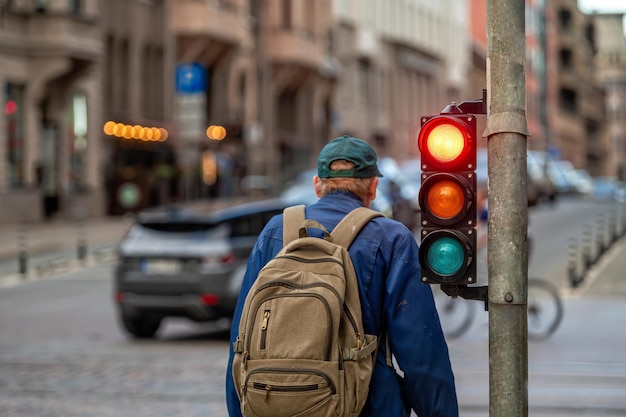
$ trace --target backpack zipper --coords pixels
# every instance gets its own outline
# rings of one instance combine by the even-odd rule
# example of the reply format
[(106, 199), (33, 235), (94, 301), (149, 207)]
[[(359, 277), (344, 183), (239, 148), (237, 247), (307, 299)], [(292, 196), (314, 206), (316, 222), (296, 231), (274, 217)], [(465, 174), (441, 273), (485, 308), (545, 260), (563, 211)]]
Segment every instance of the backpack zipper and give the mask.
[(315, 287), (322, 287), (327, 289), (334, 293), (339, 303), (342, 301), (340, 296), (336, 289), (328, 284), (324, 283), (316, 283), (304, 285), (296, 285), (290, 282), (281, 280), (277, 280), (265, 284), (261, 286), (256, 290), (255, 294), (257, 294), (261, 291), (267, 288), (275, 286), (281, 286), (293, 288), (303, 289), (307, 289)]
[(317, 390), (321, 388), (318, 384), (296, 385), (282, 385), (278, 386), (269, 384), (253, 382), (253, 388), (261, 390), (265, 390), (266, 394), (265, 397), (265, 401), (267, 401), (269, 397), (270, 391), (283, 392), (301, 392), (312, 391)]
[(353, 329), (357, 339), (357, 348), (361, 348), (364, 344), (364, 340), (361, 339), (361, 335), (355, 318), (347, 303), (344, 303), (344, 313), (347, 317)]
[(276, 256), (276, 259), (286, 259), (293, 260), (298, 262), (307, 263), (320, 263), (331, 262), (336, 263), (343, 266), (342, 262), (336, 259), (332, 258), (328, 258), (308, 259), (290, 255), (282, 255), (280, 256)]
[(265, 310), (263, 320), (261, 326), (261, 333), (260, 350), (264, 350), (266, 346), (267, 328), (270, 316), (270, 310)]
[[(327, 383), (332, 395), (336, 394), (336, 389), (332, 381), (325, 373), (310, 369), (302, 368), (275, 368), (266, 367), (262, 368), (258, 368), (250, 372), (246, 377), (244, 384), (244, 390), (243, 394), (245, 395), (248, 387), (249, 380), (251, 376), (257, 373), (305, 374), (315, 375), (322, 377)], [(269, 395), (269, 391), (273, 390), (276, 391), (306, 391), (320, 388), (319, 384), (309, 384), (298, 386), (286, 385), (288, 386), (279, 386), (263, 383), (253, 382), (252, 387), (260, 389), (264, 389), (268, 391), (265, 395)], [(304, 387), (306, 389), (297, 389), (300, 387)]]

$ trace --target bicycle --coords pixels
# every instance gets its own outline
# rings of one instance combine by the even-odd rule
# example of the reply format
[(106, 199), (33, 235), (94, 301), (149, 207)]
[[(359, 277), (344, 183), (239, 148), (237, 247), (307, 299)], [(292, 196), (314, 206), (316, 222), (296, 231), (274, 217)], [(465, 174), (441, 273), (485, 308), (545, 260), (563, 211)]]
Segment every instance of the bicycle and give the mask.
[[(534, 341), (541, 341), (550, 337), (558, 329), (563, 317), (563, 304), (557, 288), (550, 282), (540, 278), (529, 278), (528, 283), (527, 311), (528, 315), (528, 339)], [(440, 290), (434, 289), (435, 301), (444, 333), (449, 338), (457, 338), (463, 335), (471, 326), (476, 314), (476, 303), (472, 300), (467, 300), (459, 297), (453, 298), (444, 293)]]

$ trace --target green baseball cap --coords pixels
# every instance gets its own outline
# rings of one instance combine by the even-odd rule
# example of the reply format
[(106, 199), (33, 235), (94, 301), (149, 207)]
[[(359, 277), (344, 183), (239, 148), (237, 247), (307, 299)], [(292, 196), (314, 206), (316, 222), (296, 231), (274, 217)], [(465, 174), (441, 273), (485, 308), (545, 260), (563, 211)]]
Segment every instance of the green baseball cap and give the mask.
[[(377, 156), (375, 152), (369, 144), (363, 140), (346, 135), (334, 139), (324, 146), (318, 157), (318, 176), (321, 178), (369, 178), (377, 176), (382, 177), (377, 165)], [(335, 160), (345, 160), (355, 163), (354, 169), (335, 171), (331, 170), (330, 165)]]

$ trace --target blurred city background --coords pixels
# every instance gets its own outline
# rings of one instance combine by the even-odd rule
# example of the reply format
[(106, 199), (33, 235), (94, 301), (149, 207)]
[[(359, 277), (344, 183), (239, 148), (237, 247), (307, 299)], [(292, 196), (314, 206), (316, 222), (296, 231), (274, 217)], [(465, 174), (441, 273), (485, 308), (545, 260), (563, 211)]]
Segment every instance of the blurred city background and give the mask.
[[(438, 114), (448, 103), (482, 99), (488, 76), (485, 0), (0, 0), (0, 81), (4, 87), (4, 110), (0, 115), (0, 417), (156, 417), (225, 416), (224, 375), (228, 356), (230, 319), (250, 251), (267, 220), (291, 204), (316, 202), (312, 184), (317, 153), (329, 139), (348, 133), (370, 142), (380, 157), (381, 180), (373, 207), (419, 233), (420, 168), (417, 141), (421, 116)], [(526, 0), (526, 94), (529, 131), (527, 162), (528, 231), (532, 242), (527, 277), (549, 284), (561, 308), (544, 337), (528, 337), (528, 390), (529, 416), (626, 416), (626, 361), (624, 357), (626, 304), (626, 49), (624, 1), (609, 0), (602, 10), (600, 0)], [(456, 377), (462, 416), (488, 416), (490, 408), (488, 315), (481, 302), (449, 298), (432, 285)], [(486, 227), (480, 227), (477, 284), (487, 285)], [(482, 188), (487, 182), (487, 140), (481, 139), (475, 174)], [(529, 286), (528, 327), (547, 324)], [(478, 115), (478, 133), (486, 128), (486, 115)]]
[[(0, 222), (29, 222), (58, 218), (89, 218), (120, 214), (175, 201), (253, 194), (277, 195), (295, 175), (315, 165), (315, 155), (328, 140), (346, 132), (369, 141), (380, 155), (401, 164), (419, 157), (416, 140), (421, 115), (437, 114), (449, 103), (481, 98), (487, 84), (486, 0), (404, 1), (327, 0), (305, 1), (281, 0), (10, 0), (0, 4), (0, 80), (4, 88), (4, 111), (0, 113), (0, 197), (4, 205)], [(536, 151), (540, 164), (547, 156), (561, 161), (570, 176), (608, 177), (610, 181), (626, 179), (626, 48), (622, 13), (581, 12), (576, 0), (526, 0), (526, 76), (529, 149)], [(485, 117), (479, 117), (479, 133), (485, 129)]]

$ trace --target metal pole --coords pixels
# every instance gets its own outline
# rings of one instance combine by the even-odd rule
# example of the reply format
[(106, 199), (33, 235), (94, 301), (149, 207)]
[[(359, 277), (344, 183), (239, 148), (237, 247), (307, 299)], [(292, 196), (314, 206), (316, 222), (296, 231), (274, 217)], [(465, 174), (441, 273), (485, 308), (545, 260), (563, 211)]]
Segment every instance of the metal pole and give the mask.
[(77, 223), (78, 228), (77, 233), (78, 236), (77, 241), (77, 257), (80, 262), (84, 264), (87, 256), (87, 243), (85, 227), (84, 220), (80, 219)]
[(525, 2), (521, 0), (487, 0), (488, 86), (489, 100), (487, 125), (489, 172), (488, 268), (489, 284), (489, 378), (490, 396), (489, 417), (519, 417), (528, 415), (528, 351), (527, 318), (528, 250), (527, 233), (528, 225), (526, 148), (528, 133), (525, 110)]
[(28, 271), (28, 265), (27, 242), (27, 238), (26, 229), (24, 225), (20, 225), (18, 231), (18, 247), (19, 245), (18, 258), (19, 272), (24, 278)]
[(251, 172), (256, 175), (264, 175), (269, 177), (274, 185), (277, 179), (280, 163), (277, 159), (276, 141), (274, 137), (273, 75), (272, 64), (267, 55), (269, 8), (270, 4), (266, 0), (257, 0), (253, 3), (256, 19), (254, 28), (255, 50), (255, 55), (257, 74), (257, 136), (252, 144), (253, 149), (249, 154), (249, 161)]

